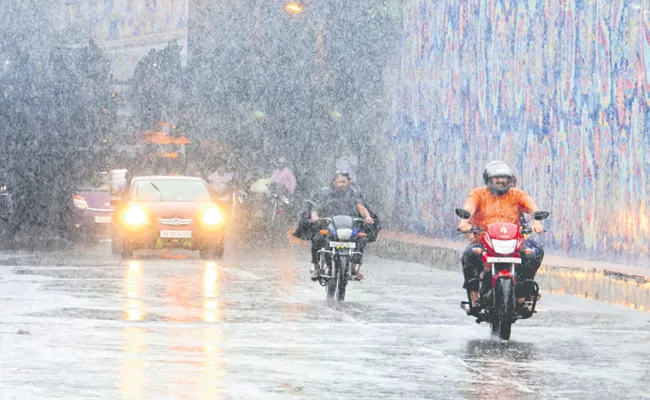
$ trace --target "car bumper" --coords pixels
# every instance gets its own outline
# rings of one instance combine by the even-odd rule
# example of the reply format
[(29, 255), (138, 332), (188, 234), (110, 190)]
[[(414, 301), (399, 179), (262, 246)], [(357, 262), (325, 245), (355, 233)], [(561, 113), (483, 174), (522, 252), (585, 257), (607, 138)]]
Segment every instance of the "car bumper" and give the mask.
[(148, 248), (152, 249), (163, 248), (181, 248), (195, 250), (216, 246), (223, 245), (224, 239), (224, 234), (223, 229), (198, 229), (196, 228), (184, 230), (166, 230), (174, 232), (191, 232), (191, 237), (164, 237), (160, 229), (156, 227), (143, 227), (138, 229), (123, 229), (121, 235), (123, 241), (137, 248)]
[(76, 214), (72, 220), (72, 228), (75, 230), (94, 233), (105, 233), (110, 231), (112, 220), (112, 214)]

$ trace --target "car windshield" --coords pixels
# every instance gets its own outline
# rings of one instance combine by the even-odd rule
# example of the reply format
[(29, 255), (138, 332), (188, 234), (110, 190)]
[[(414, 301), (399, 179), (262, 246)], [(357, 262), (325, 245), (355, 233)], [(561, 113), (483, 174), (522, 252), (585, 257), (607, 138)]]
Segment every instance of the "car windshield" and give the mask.
[(90, 192), (104, 192), (109, 191), (109, 178), (108, 173), (104, 172), (96, 172), (87, 175), (81, 183), (77, 185), (76, 189), (79, 191)]
[(208, 189), (204, 182), (199, 180), (180, 180), (162, 179), (158, 180), (154, 179), (147, 179), (145, 180), (137, 180), (134, 184), (133, 193), (136, 201), (149, 202), (209, 202), (211, 199)]

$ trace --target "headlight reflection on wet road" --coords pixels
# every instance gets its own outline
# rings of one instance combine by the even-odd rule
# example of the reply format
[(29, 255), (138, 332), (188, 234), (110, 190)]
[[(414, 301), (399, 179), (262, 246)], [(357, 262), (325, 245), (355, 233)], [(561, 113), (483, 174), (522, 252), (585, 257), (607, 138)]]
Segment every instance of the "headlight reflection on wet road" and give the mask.
[[(145, 397), (144, 386), (144, 378), (147, 367), (147, 363), (143, 358), (143, 354), (146, 353), (146, 344), (145, 340), (146, 330), (138, 327), (130, 326), (122, 329), (123, 341), (122, 349), (123, 355), (123, 359), (120, 364), (119, 370), (120, 380), (119, 389), (124, 399), (141, 399)], [(124, 281), (124, 287), (126, 298), (124, 305), (124, 316), (127, 321), (141, 321), (144, 317), (142, 301), (140, 299), (142, 292), (143, 270), (141, 261), (129, 261), (127, 267), (128, 267)]]
[[(202, 329), (203, 333), (203, 361), (199, 389), (196, 399), (219, 399), (224, 397), (221, 393), (223, 389), (221, 383), (226, 374), (223, 361), (223, 350), (222, 346), (223, 338), (223, 331), (221, 326), (215, 325), (209, 325)], [(204, 264), (203, 284), (203, 311), (202, 320), (206, 323), (222, 322), (222, 303), (219, 301), (221, 272), (221, 266), (213, 262), (208, 262)]]
[(140, 299), (142, 286), (143, 274), (142, 263), (139, 261), (129, 261), (127, 273), (125, 281), (125, 289), (127, 297), (125, 307), (125, 319), (129, 321), (140, 321), (144, 318), (143, 305)]
[(123, 353), (119, 368), (119, 389), (124, 399), (142, 399), (146, 397), (145, 388), (145, 375), (147, 368), (147, 362), (143, 359), (143, 355), (147, 352), (145, 339), (146, 329), (135, 327), (122, 328), (123, 342), (122, 351)]
[(207, 322), (219, 322), (222, 320), (221, 309), (221, 305), (218, 298), (220, 289), (220, 266), (213, 262), (207, 262), (204, 266), (204, 273), (203, 278), (204, 288), (203, 311), (202, 321)]

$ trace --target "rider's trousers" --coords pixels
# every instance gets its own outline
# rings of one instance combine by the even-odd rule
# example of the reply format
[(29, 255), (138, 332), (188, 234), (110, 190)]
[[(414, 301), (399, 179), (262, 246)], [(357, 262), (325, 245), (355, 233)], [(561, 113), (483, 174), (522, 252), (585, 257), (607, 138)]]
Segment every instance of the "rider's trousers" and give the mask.
[[(479, 276), (483, 269), (483, 264), (481, 254), (476, 253), (473, 249), (480, 248), (484, 248), (483, 244), (479, 242), (474, 242), (467, 246), (462, 255), (462, 262), (464, 277), (464, 281), (463, 288), (472, 291), (479, 291)], [(534, 279), (537, 271), (541, 264), (544, 254), (544, 249), (540, 244), (528, 238), (523, 244), (520, 250), (520, 256), (522, 260), (522, 264), (517, 271), (517, 280), (522, 281), (528, 279)], [(524, 249), (531, 249), (534, 251), (530, 254), (525, 254)]]

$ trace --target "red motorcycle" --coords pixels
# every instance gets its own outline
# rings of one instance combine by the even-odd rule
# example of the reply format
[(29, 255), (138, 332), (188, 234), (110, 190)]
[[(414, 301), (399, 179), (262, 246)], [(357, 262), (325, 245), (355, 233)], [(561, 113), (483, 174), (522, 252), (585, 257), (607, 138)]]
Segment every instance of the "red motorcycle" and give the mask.
[[(472, 306), (469, 290), (467, 291), (468, 301), (461, 302), (461, 307), (469, 314), (477, 317), (476, 323), (489, 322), (491, 326), (492, 334), (499, 337), (503, 340), (509, 340), (511, 333), (511, 325), (519, 319), (528, 319), (534, 314), (539, 292), (539, 285), (532, 279), (517, 281), (517, 271), (522, 262), (519, 252), (524, 242), (524, 236), (532, 233), (531, 229), (525, 224), (520, 225), (509, 223), (494, 223), (487, 226), (487, 229), (474, 228), (468, 233), (484, 233), (481, 239), (483, 249), (477, 248), (482, 257), (484, 268), (480, 275), (479, 298), (480, 305), (478, 309)], [(454, 213), (462, 219), (469, 219), (471, 215), (469, 211), (457, 208)], [(549, 213), (545, 211), (538, 211), (533, 214), (533, 219), (540, 220), (548, 219)], [(520, 304), (517, 298), (525, 298), (525, 303)]]

